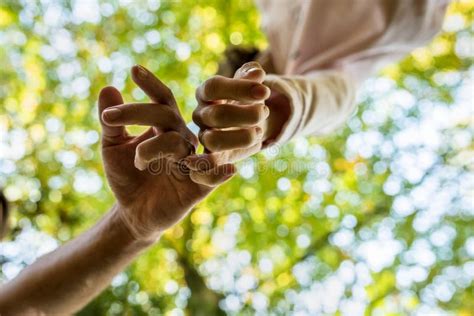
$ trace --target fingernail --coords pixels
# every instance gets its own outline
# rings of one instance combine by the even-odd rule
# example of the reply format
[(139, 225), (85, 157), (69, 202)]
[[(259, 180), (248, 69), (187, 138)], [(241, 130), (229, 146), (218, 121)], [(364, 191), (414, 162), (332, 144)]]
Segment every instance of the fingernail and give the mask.
[(118, 109), (108, 109), (103, 112), (103, 117), (108, 121), (112, 121), (120, 117), (121, 115), (121, 111)]
[(144, 80), (147, 78), (148, 74), (147, 70), (142, 66), (140, 65), (136, 65), (137, 73), (137, 75), (139, 79)]
[(243, 72), (246, 74), (248, 74), (254, 71), (258, 70), (258, 68), (254, 67), (252, 67), (247, 69)]
[(267, 94), (267, 89), (265, 86), (261, 85), (254, 85), (251, 89), (251, 94), (254, 99), (263, 99)]
[(267, 118), (269, 117), (270, 111), (268, 107), (269, 106), (264, 106), (264, 117)]

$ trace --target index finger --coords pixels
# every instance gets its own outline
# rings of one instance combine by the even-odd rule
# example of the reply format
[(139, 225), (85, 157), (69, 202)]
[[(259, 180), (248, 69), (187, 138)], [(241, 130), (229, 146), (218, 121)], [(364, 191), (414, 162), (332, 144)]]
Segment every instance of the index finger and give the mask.
[(171, 90), (160, 80), (144, 67), (140, 65), (136, 65), (131, 68), (132, 79), (150, 98), (153, 102), (161, 104), (166, 104), (171, 106), (179, 111), (176, 101)]
[(196, 136), (186, 127), (186, 123), (182, 117), (172, 92), (168, 87), (151, 72), (141, 65), (134, 65), (131, 70), (133, 80), (150, 98), (154, 102), (167, 106), (174, 111), (182, 124), (178, 124), (175, 128), (169, 127), (181, 133), (185, 139), (195, 147), (198, 147), (198, 141)]
[(248, 157), (260, 151), (262, 146), (260, 142), (251, 147), (242, 149), (228, 150), (217, 152), (208, 153), (191, 155), (185, 158), (183, 162), (185, 166), (192, 170), (209, 170), (223, 164), (234, 163), (238, 161)]
[(254, 102), (267, 99), (270, 95), (270, 91), (268, 87), (260, 83), (244, 79), (234, 79), (221, 76), (214, 76), (200, 85), (196, 91), (196, 98), (200, 104), (208, 104), (216, 100), (233, 100), (243, 102)]

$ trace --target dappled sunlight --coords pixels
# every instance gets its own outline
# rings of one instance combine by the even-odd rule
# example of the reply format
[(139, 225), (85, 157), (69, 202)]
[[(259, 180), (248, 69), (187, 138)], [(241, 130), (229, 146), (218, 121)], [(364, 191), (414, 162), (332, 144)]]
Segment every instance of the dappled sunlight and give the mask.
[[(78, 315), (187, 315), (213, 302), (230, 315), (244, 314), (345, 315), (429, 315), (469, 315), (474, 308), (474, 226), (473, 67), (472, 0), (452, 3), (441, 34), (428, 46), (418, 49), (398, 64), (387, 66), (378, 77), (369, 79), (358, 93), (358, 110), (341, 130), (326, 137), (299, 138), (287, 145), (269, 147), (260, 154), (239, 163), (238, 176), (214, 192), (211, 197), (199, 204), (181, 224), (166, 232), (159, 243), (141, 256), (130, 268), (115, 277), (110, 287)], [(144, 94), (133, 85), (128, 71), (135, 64), (143, 64), (170, 86), (187, 121), (195, 107), (194, 88), (214, 73), (226, 45), (266, 46), (257, 11), (250, 0), (230, 1), (74, 1), (69, 5), (59, 1), (8, 1), (0, 3), (0, 58), (4, 61), (0, 74), (0, 186), (12, 204), (11, 233), (0, 246), (0, 281), (11, 279), (29, 263), (92, 225), (114, 202), (104, 177), (99, 150), (97, 98), (100, 88), (110, 84), (124, 91), (125, 101), (136, 102), (147, 100)]]

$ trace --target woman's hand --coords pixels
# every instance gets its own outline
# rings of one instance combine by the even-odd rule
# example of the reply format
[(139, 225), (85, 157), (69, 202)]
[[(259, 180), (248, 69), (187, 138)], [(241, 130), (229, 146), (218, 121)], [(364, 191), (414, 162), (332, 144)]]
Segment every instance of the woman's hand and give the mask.
[(233, 79), (220, 76), (212, 77), (201, 85), (196, 92), (196, 98), (199, 105), (193, 113), (193, 120), (201, 129), (199, 135), (200, 140), (206, 150), (206, 154), (190, 156), (185, 160), (185, 164), (192, 170), (204, 170), (223, 164), (235, 162), (246, 158), (260, 151), (264, 143), (271, 135), (269, 123), (270, 109), (265, 105), (265, 101), (270, 95), (270, 89), (262, 84), (265, 78), (265, 73), (261, 66), (255, 62), (245, 63), (235, 74)]
[[(149, 71), (138, 65), (132, 69), (132, 77), (135, 82), (151, 99), (153, 103), (125, 104), (119, 91), (112, 87), (107, 87), (102, 90), (99, 97), (99, 114), (102, 127), (102, 150), (105, 172), (110, 186), (117, 200), (119, 214), (135, 239), (153, 241), (166, 229), (172, 226), (185, 216), (190, 209), (212, 191), (215, 186), (230, 178), (236, 170), (232, 164), (222, 164), (212, 170), (202, 171), (190, 171), (179, 162), (193, 152), (197, 144), (196, 136), (187, 128), (181, 116), (171, 91)], [(151, 126), (146, 132), (137, 136), (128, 135), (125, 125), (136, 125)]]

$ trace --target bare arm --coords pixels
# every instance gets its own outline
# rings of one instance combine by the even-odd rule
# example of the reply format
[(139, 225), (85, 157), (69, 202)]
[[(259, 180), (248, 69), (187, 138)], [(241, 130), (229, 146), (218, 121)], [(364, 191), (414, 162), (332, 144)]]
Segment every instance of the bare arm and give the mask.
[(28, 267), (16, 278), (2, 287), (0, 291), (0, 310), (2, 315), (35, 314), (67, 314), (77, 311), (102, 291), (116, 274), (122, 270), (143, 250), (153, 242), (149, 241), (141, 241), (134, 239), (120, 218), (118, 206), (114, 206), (96, 225), (76, 239), (72, 240), (56, 250), (38, 259), (35, 263)]
[[(212, 191), (214, 187), (228, 180), (235, 172), (235, 167), (230, 164), (218, 166), (209, 172), (183, 170), (178, 163), (192, 152), (198, 140), (186, 126), (170, 90), (146, 69), (137, 66), (132, 68), (133, 79), (150, 97), (154, 103), (125, 104), (119, 91), (111, 87), (104, 88), (99, 95), (99, 114), (102, 127), (102, 155), (106, 176), (117, 201), (116, 205), (92, 228), (74, 240), (41, 258), (0, 290), (0, 315), (49, 314), (70, 314), (80, 309), (108, 285), (115, 274), (122, 270), (143, 250), (154, 242), (163, 231), (179, 222), (192, 207)], [(146, 132), (137, 136), (129, 135), (125, 129), (127, 125), (151, 126)], [(207, 185), (197, 184), (192, 180), (196, 177), (206, 180)], [(156, 168), (157, 164), (165, 168)]]

